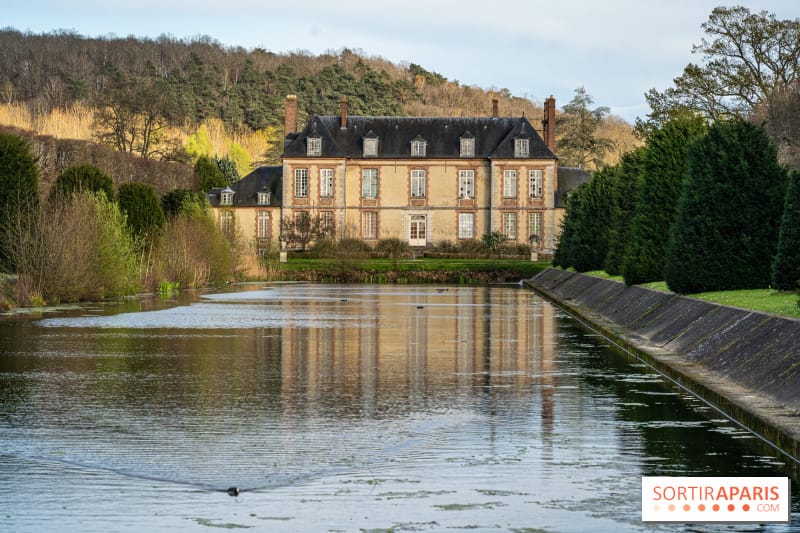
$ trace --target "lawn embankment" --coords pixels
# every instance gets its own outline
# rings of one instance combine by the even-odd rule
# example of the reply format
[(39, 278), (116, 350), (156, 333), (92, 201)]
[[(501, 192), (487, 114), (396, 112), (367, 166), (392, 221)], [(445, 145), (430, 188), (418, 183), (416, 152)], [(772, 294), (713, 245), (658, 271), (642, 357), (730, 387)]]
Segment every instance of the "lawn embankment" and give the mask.
[[(685, 295), (685, 296), (732, 307), (774, 314), (787, 317), (800, 318), (800, 307), (798, 307), (798, 294), (794, 292), (779, 291), (772, 289), (753, 289), (749, 290), (721, 291)], [(619, 276), (613, 276), (603, 271), (592, 271), (585, 274), (623, 282), (623, 278)], [(643, 287), (670, 292), (664, 281), (642, 284)]]
[(311, 281), (345, 283), (437, 283), (460, 284), (513, 283), (532, 277), (551, 265), (546, 262), (533, 262), (522, 260), (490, 259), (451, 259), (429, 258), (405, 259), (369, 259), (347, 258), (325, 259), (292, 258), (286, 263), (271, 261), (266, 264), (267, 278), (271, 280), (292, 281)]

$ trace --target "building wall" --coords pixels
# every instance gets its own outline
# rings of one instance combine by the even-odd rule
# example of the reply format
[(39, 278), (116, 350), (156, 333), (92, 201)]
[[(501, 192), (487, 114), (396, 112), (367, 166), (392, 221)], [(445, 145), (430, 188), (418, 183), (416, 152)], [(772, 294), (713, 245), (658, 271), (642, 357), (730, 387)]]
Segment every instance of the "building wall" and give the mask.
[[(553, 250), (555, 235), (554, 199), (557, 167), (555, 160), (514, 159), (510, 160), (457, 159), (360, 159), (286, 158), (283, 163), (283, 204), (285, 217), (293, 217), (297, 211), (306, 210), (314, 214), (321, 211), (332, 211), (338, 234), (363, 238), (362, 217), (365, 212), (376, 213), (378, 229), (375, 239), (364, 239), (369, 242), (384, 238), (395, 237), (408, 242), (412, 215), (426, 216), (426, 244), (431, 245), (446, 240), (459, 241), (459, 213), (472, 213), (475, 221), (473, 237), (478, 238), (491, 231), (503, 231), (503, 213), (515, 214), (517, 221), (516, 243), (527, 243), (530, 233), (530, 212), (541, 212), (543, 233), (537, 246), (545, 252)], [(362, 173), (363, 169), (378, 169), (378, 196), (374, 199), (362, 197)], [(459, 199), (459, 170), (473, 170), (475, 178), (475, 194), (473, 199)], [(411, 193), (411, 174), (412, 170), (424, 170), (426, 174), (425, 198), (412, 198)], [(320, 197), (320, 169), (332, 169), (334, 176), (334, 198)], [(529, 170), (542, 170), (542, 198), (531, 198), (528, 189)], [(295, 169), (305, 169), (309, 172), (307, 197), (296, 197), (295, 192)], [(503, 180), (505, 170), (515, 170), (517, 174), (516, 197), (503, 197)]]

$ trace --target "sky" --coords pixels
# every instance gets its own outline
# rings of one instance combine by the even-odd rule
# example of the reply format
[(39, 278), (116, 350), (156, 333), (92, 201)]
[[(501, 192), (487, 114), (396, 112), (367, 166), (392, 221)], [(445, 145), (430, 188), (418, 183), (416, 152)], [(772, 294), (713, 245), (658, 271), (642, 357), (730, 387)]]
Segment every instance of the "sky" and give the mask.
[(606, 106), (615, 114), (631, 122), (649, 111), (643, 95), (650, 89), (666, 90), (689, 62), (702, 63), (702, 56), (691, 51), (703, 38), (702, 24), (715, 6), (745, 5), (753, 12), (765, 10), (783, 20), (800, 18), (800, 2), (794, 0), (655, 0), (437, 0), (418, 1), (376, 0), (139, 0), (6, 0), (0, 19), (0, 26), (38, 33), (64, 29), (88, 36), (151, 37), (168, 34), (181, 39), (207, 35), (225, 45), (267, 49), (273, 52), (305, 51), (315, 54), (346, 48), (401, 64), (415, 63), (461, 84), (496, 90), (503, 88), (540, 104), (552, 94), (559, 108), (571, 100), (580, 86), (594, 99), (593, 107)]

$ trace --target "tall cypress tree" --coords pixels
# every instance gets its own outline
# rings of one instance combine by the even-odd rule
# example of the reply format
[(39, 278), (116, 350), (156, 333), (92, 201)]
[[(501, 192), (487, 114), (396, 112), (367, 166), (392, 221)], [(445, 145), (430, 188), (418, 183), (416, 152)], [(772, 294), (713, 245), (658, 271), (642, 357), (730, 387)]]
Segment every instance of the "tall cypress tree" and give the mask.
[(611, 205), (611, 226), (608, 241), (608, 251), (604, 264), (605, 271), (613, 275), (618, 275), (622, 273), (622, 263), (626, 247), (629, 241), (630, 229), (637, 198), (638, 179), (640, 172), (641, 162), (645, 148), (641, 147), (624, 155), (615, 172), (616, 178), (610, 199)]
[(688, 145), (705, 131), (704, 120), (695, 117), (673, 119), (650, 135), (643, 155), (637, 200), (628, 242), (623, 261), (622, 273), (628, 285), (663, 280), (665, 259), (670, 229), (674, 221), (686, 171), (686, 154)]
[(776, 149), (762, 129), (741, 120), (713, 124), (707, 135), (692, 143), (688, 152), (687, 181), (680, 200), (676, 222), (673, 228), (665, 268), (665, 278), (670, 289), (680, 293), (761, 288), (769, 286), (771, 275), (771, 262), (776, 250), (784, 202), (786, 171), (778, 165)]
[(794, 170), (789, 176), (782, 220), (779, 236), (777, 252), (772, 265), (772, 284), (774, 288), (781, 290), (792, 290), (797, 289), (800, 282), (800, 172)]

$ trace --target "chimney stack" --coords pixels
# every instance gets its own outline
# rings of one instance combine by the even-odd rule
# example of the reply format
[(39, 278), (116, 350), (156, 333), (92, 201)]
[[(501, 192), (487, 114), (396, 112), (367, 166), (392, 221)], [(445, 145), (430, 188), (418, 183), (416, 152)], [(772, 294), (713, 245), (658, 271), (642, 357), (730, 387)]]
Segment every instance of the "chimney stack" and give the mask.
[(492, 117), (496, 119), (499, 115), (499, 100), (496, 98), (492, 98)]
[(297, 121), (298, 109), (297, 96), (292, 94), (286, 96), (285, 103), (285, 111), (284, 134), (286, 138), (291, 134), (297, 132)]
[(555, 153), (555, 141), (556, 113), (555, 99), (552, 95), (544, 101), (544, 110), (542, 123), (543, 127), (543, 135), (545, 144), (547, 145), (551, 152)]
[(347, 128), (347, 101), (346, 96), (343, 95), (341, 99), (341, 124), (340, 128), (344, 130)]

